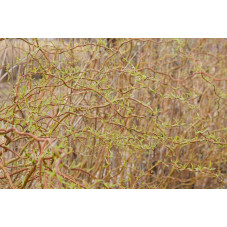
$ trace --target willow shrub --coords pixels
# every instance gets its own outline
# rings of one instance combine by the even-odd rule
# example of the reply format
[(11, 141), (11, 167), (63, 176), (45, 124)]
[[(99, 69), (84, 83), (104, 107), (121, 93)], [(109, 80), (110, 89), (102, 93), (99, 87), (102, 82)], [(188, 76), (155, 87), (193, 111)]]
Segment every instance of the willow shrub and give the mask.
[(7, 82), (1, 82), (2, 91), (0, 109), (0, 188), (225, 188), (227, 176), (227, 122), (226, 118), (227, 48), (227, 40), (223, 39), (72, 39), (68, 40), (60, 39), (53, 40), (19, 39), (17, 40), (0, 40), (2, 75)]

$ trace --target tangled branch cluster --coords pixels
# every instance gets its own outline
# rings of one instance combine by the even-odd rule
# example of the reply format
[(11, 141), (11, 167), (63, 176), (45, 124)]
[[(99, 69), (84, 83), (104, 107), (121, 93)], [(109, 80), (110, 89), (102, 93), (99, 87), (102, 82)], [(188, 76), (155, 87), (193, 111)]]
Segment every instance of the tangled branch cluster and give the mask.
[(227, 49), (227, 40), (223, 39), (61, 39), (51, 40), (25, 39), (2, 39), (0, 43), (0, 58), (1, 62), (0, 77), (0, 188), (224, 188), (227, 180), (227, 123), (226, 119)]

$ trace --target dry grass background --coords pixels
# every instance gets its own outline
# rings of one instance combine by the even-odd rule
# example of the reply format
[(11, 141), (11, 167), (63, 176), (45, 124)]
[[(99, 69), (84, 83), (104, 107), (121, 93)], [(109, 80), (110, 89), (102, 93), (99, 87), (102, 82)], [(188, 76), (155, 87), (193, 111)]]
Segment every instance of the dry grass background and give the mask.
[(227, 39), (62, 39), (1, 39), (0, 44), (0, 100), (0, 188), (225, 188), (227, 179), (227, 123), (226, 119), (227, 47)]

